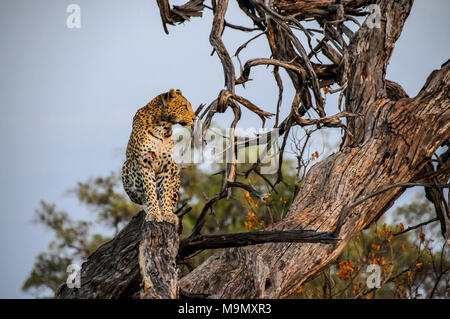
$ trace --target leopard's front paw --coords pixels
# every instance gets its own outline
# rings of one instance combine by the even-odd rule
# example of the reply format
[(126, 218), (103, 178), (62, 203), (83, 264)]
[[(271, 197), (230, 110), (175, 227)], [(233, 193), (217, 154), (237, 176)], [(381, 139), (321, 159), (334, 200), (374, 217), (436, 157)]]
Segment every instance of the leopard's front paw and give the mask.
[(167, 212), (169, 213), (165, 213), (163, 216), (164, 221), (168, 222), (175, 225), (176, 229), (178, 229), (179, 224), (179, 220), (178, 216), (171, 212)]
[(146, 221), (157, 222), (163, 222), (163, 219), (161, 214), (156, 214), (148, 213), (146, 216)]
[(163, 222), (163, 217), (159, 211), (152, 211), (145, 207), (144, 209), (145, 213), (146, 213), (145, 218), (146, 221), (159, 222)]

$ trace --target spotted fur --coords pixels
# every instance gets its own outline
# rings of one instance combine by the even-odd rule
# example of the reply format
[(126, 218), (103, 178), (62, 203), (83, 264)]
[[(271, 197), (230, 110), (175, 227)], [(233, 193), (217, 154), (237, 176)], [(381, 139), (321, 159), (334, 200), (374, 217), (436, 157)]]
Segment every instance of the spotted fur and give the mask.
[(126, 192), (132, 201), (143, 206), (147, 213), (146, 220), (165, 221), (178, 225), (178, 217), (172, 212), (177, 202), (180, 183), (179, 170), (172, 157), (173, 146), (172, 131), (172, 124), (180, 124), (184, 126), (192, 126), (196, 117), (188, 100), (183, 96), (181, 91), (172, 89), (168, 92), (161, 94), (145, 106), (138, 110), (133, 119), (133, 126), (126, 153), (126, 160), (122, 169), (122, 181)]

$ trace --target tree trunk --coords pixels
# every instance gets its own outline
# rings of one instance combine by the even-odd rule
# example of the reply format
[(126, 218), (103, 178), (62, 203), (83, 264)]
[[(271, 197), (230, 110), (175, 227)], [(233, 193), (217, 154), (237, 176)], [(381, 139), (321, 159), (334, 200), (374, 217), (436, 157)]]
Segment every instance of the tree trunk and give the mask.
[(176, 264), (176, 259), (178, 252), (179, 236), (174, 225), (166, 222), (144, 222), (143, 236), (140, 242), (139, 249), (139, 262), (142, 279), (142, 285), (140, 295), (141, 299), (174, 299), (178, 298), (178, 268)]

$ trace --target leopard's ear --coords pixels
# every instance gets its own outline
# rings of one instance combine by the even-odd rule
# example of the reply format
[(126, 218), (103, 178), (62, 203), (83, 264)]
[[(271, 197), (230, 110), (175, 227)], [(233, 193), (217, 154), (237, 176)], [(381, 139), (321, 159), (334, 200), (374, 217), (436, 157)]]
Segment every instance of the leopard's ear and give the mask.
[(182, 91), (179, 89), (177, 89), (176, 92), (177, 94), (182, 95)]
[(167, 102), (175, 98), (176, 97), (176, 93), (174, 89), (170, 89), (169, 92), (162, 94), (161, 97), (163, 106), (167, 106)]
[(168, 93), (167, 92), (168, 98), (168, 100), (171, 100), (175, 98), (176, 96), (176, 91), (174, 89), (170, 89)]

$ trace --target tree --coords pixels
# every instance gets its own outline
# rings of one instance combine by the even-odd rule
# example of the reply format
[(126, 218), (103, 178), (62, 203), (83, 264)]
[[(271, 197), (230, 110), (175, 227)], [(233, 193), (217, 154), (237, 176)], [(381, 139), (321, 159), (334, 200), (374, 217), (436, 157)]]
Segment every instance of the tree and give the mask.
[[(389, 215), (390, 225), (385, 223), (383, 218), (355, 236), (345, 248), (337, 260), (314, 279), (298, 287), (289, 298), (391, 298), (448, 297), (450, 286), (447, 274), (450, 270), (449, 244), (440, 238), (440, 230), (432, 204), (420, 195), (409, 204), (399, 207)], [(38, 254), (34, 268), (23, 285), (24, 291), (37, 290), (40, 296), (49, 296), (47, 287), (54, 292), (68, 277), (67, 268), (69, 264), (81, 262), (111, 238), (105, 231), (97, 232), (92, 222), (71, 221), (68, 214), (57, 210), (55, 205), (41, 201), (41, 207), (36, 210), (36, 222), (45, 226), (54, 232), (55, 240), (50, 243), (48, 251)], [(287, 195), (292, 194), (295, 168), (287, 161), (284, 174), (290, 182), (291, 187), (277, 187), (278, 194), (273, 191), (268, 201), (272, 206), (264, 206), (253, 200), (246, 191), (238, 190), (233, 192), (233, 201), (220, 201), (215, 208), (216, 219), (208, 220), (205, 226), (207, 233), (233, 233), (248, 230), (263, 229), (280, 220), (289, 207), (291, 199)], [(99, 200), (107, 193), (121, 203), (128, 203), (129, 211), (123, 215), (123, 223), (127, 222), (137, 211), (135, 206), (128, 201), (125, 194), (120, 189), (120, 182), (112, 172), (109, 176), (94, 178), (84, 183), (79, 183), (70, 193), (76, 195), (81, 204), (89, 202), (92, 211), (103, 219), (107, 228), (115, 231), (114, 221), (124, 205), (110, 205), (111, 201)], [(214, 188), (220, 180), (211, 179), (209, 173), (192, 166), (182, 171), (182, 177), (185, 181), (179, 206), (188, 205), (192, 208), (184, 216), (183, 237), (191, 233), (203, 205), (202, 201), (195, 199), (205, 194), (212, 194), (218, 190)], [(179, 265), (182, 274), (187, 274), (212, 255), (212, 251), (206, 250), (199, 254), (181, 260)], [(373, 263), (379, 264), (383, 268), (381, 289), (367, 289), (367, 266)], [(102, 213), (109, 207), (116, 211), (106, 216)], [(405, 225), (416, 225), (420, 221), (418, 228), (411, 227), (405, 228)]]
[[(223, 66), (226, 86), (203, 112), (201, 106), (197, 111), (204, 124), (203, 131), (208, 128), (215, 114), (231, 109), (236, 117), (231, 124), (231, 160), (223, 169), (219, 193), (209, 198), (199, 216), (191, 236), (180, 242), (175, 228), (163, 223), (142, 223), (142, 218), (136, 217), (110, 242), (99, 248), (88, 260), (82, 272), (89, 283), (76, 292), (63, 287), (58, 292), (59, 297), (83, 296), (88, 297), (177, 297), (179, 289), (184, 296), (215, 296), (225, 298), (288, 297), (299, 286), (321, 272), (335, 260), (354, 236), (382, 216), (407, 187), (423, 186), (440, 222), (442, 235), (446, 236), (446, 219), (450, 216), (443, 190), (448, 187), (449, 173), (450, 105), (449, 101), (450, 63), (446, 62), (429, 76), (418, 95), (411, 99), (399, 85), (385, 78), (387, 65), (413, 4), (413, 0), (340, 0), (282, 1), (238, 0), (239, 6), (254, 24), (254, 28), (233, 25), (224, 19), (229, 0), (212, 1), (211, 6), (206, 6), (202, 0), (192, 0), (181, 6), (170, 6), (167, 0), (157, 0), (164, 28), (168, 33), (167, 24), (176, 24), (200, 15), (206, 7), (214, 13), (210, 41)], [(266, 118), (276, 115), (275, 125), (282, 138), (279, 164), (283, 163), (283, 155), (290, 132), (294, 126), (339, 127), (345, 131), (338, 151), (310, 168), (295, 195), (289, 210), (282, 220), (270, 227), (270, 231), (228, 236), (199, 236), (209, 212), (214, 212), (214, 204), (228, 196), (232, 188), (245, 188), (252, 197), (262, 199), (261, 195), (250, 183), (237, 180), (241, 173), (237, 167), (237, 149), (243, 145), (233, 133), (242, 113), (241, 106), (258, 115), (264, 124)], [(280, 94), (275, 114), (269, 113), (235, 92), (235, 87), (248, 81), (251, 69), (259, 65), (273, 66), (273, 72)], [(238, 78), (232, 59), (220, 37), (226, 27), (244, 32), (259, 32), (267, 38), (271, 57), (251, 59), (244, 64)], [(176, 260), (184, 253), (212, 247), (230, 247), (213, 255), (183, 277), (178, 279)], [(279, 112), (283, 93), (283, 83), (279, 74), (279, 68), (285, 69), (296, 90), (289, 115), (281, 121)], [(339, 106), (344, 111), (333, 115), (327, 114), (322, 93), (340, 93)], [(283, 183), (282, 164), (273, 179), (265, 181), (272, 186)], [(348, 27), (348, 23), (360, 24), (357, 18), (366, 16), (365, 21), (355, 33)], [(259, 165), (254, 165), (242, 176), (259, 175)], [(309, 50), (305, 48), (299, 39), (299, 33), (306, 37)], [(110, 269), (100, 268), (99, 260), (110, 263)], [(139, 270), (128, 260), (139, 258)], [(311, 20), (317, 24), (316, 28), (304, 27)], [(311, 39), (318, 39), (318, 44), (313, 48)], [(136, 280), (143, 283), (142, 289), (136, 287)], [(137, 231), (137, 235), (130, 239), (131, 230)], [(307, 118), (312, 111), (317, 118)], [(235, 55), (246, 46), (247, 42), (238, 49)], [(136, 242), (140, 248), (130, 249)], [(320, 62), (326, 58), (330, 63)]]

